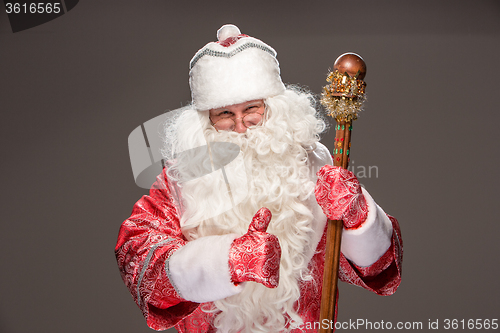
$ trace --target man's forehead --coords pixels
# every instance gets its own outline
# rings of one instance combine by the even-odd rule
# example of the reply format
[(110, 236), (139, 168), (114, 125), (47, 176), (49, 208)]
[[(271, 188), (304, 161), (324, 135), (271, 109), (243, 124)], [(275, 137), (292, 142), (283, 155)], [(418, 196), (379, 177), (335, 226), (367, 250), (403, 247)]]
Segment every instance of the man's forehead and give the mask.
[(245, 107), (252, 104), (258, 104), (263, 103), (265, 102), (261, 99), (257, 99), (257, 100), (246, 101), (246, 102), (235, 104), (226, 106), (219, 108), (209, 110), (211, 111), (215, 111), (227, 109), (236, 109), (240, 108)]

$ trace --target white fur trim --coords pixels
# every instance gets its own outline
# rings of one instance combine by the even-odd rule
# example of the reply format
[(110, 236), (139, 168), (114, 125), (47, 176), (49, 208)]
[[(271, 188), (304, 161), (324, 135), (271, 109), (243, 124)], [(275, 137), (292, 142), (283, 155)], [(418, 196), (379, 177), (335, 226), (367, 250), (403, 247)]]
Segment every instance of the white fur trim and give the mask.
[(276, 58), (276, 52), (271, 47), (259, 40), (251, 37), (244, 37), (228, 47), (226, 47), (214, 42), (209, 43), (197, 52), (191, 61), (192, 65), (189, 82), (191, 89), (193, 102), (197, 110), (202, 111), (237, 104), (256, 99), (263, 99), (285, 93), (285, 87), (281, 80), (279, 64)]
[(369, 266), (376, 262), (387, 250), (390, 247), (392, 235), (392, 223), (382, 209), (374, 201), (366, 190), (362, 188), (363, 194), (368, 205), (368, 215), (366, 220), (359, 229), (349, 230), (344, 229), (342, 234), (341, 251), (345, 257), (353, 262), (357, 265), (363, 267)]
[(229, 250), (233, 240), (238, 236), (234, 234), (218, 236), (206, 236), (187, 243), (186, 245), (178, 250), (170, 257), (169, 268), (171, 281), (183, 298), (190, 301), (199, 303), (215, 301), (221, 299), (234, 295), (242, 291), (244, 284), (234, 285), (231, 281), (228, 262)]

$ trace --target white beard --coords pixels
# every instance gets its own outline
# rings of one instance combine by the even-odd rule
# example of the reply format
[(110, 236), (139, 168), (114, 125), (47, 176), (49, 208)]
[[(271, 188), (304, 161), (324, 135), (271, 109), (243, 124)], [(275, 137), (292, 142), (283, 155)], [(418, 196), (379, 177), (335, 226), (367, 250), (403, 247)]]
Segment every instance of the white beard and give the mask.
[[(230, 210), (215, 217), (195, 223), (184, 224), (183, 232), (189, 240), (205, 236), (232, 233), (242, 235), (247, 232), (249, 224), (256, 212), (262, 207), (269, 208), (273, 216), (267, 231), (278, 237), (282, 251), (279, 286), (273, 290), (259, 284), (251, 282), (245, 284), (243, 291), (239, 294), (214, 303), (219, 313), (215, 320), (215, 324), (221, 332), (261, 332), (282, 331), (289, 320), (300, 322), (295, 307), (300, 295), (299, 280), (307, 277), (307, 259), (303, 254), (309, 252), (310, 242), (313, 231), (311, 227), (313, 216), (311, 210), (304, 203), (313, 193), (314, 185), (309, 174), (310, 169), (307, 165), (307, 152), (299, 143), (287, 142), (280, 142), (274, 138), (272, 131), (263, 127), (247, 131), (246, 136), (236, 133), (219, 133), (210, 129), (206, 131), (207, 142), (232, 142), (241, 147), (244, 166), (247, 173), (242, 178), (248, 182), (248, 194), (245, 199)], [(191, 193), (186, 201), (186, 212), (183, 216), (193, 216), (219, 200), (227, 200), (226, 186), (216, 179), (205, 181), (191, 181), (190, 187), (182, 189)], [(213, 192), (217, 188), (221, 189), (219, 193)]]
[[(178, 155), (169, 175), (171, 179), (179, 181), (182, 203), (180, 209), (182, 231), (189, 241), (203, 236), (235, 233), (241, 235), (245, 234), (254, 215), (261, 207), (267, 207), (272, 212), (272, 219), (266, 231), (278, 237), (282, 249), (279, 286), (272, 290), (258, 283), (246, 282), (242, 292), (234, 296), (214, 302), (214, 308), (210, 310), (205, 305), (204, 310), (217, 313), (214, 323), (219, 332), (284, 332), (289, 322), (302, 323), (301, 319), (297, 313), (297, 302), (300, 296), (299, 281), (311, 279), (307, 268), (310, 256), (315, 250), (313, 213), (311, 201), (315, 203), (313, 174), (305, 147), (314, 146), (325, 126), (324, 122), (316, 117), (316, 110), (312, 107), (309, 95), (288, 89), (285, 94), (266, 99), (267, 119), (264, 124), (243, 134), (228, 132), (217, 133), (209, 124), (207, 113), (186, 112), (177, 125), (166, 131), (166, 146), (173, 147), (172, 152), (181, 152), (215, 142), (233, 142), (241, 148), (239, 164), (234, 169), (226, 168), (227, 177), (215, 176), (212, 157), (201, 158), (195, 154), (188, 156)], [(227, 179), (234, 186), (227, 186)], [(200, 176), (193, 180), (193, 175)], [(191, 180), (183, 183), (186, 178)], [(243, 197), (238, 197), (243, 192)]]

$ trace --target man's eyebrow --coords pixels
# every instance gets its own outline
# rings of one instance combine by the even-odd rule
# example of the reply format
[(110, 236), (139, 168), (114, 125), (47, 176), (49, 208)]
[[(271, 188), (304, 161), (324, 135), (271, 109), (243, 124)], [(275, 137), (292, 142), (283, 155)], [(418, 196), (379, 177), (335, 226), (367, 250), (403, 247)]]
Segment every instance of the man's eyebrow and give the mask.
[(259, 101), (255, 101), (255, 102), (250, 103), (246, 105), (246, 108), (253, 106), (260, 106), (262, 103), (263, 105), (263, 103)]

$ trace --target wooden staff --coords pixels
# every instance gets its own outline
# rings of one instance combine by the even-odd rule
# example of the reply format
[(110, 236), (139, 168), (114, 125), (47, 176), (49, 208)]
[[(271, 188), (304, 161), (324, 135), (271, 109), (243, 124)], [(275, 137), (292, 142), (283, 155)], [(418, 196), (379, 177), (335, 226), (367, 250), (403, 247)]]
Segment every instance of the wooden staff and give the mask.
[[(358, 112), (362, 110), (365, 97), (365, 89), (366, 85), (363, 79), (366, 73), (366, 66), (362, 58), (354, 53), (345, 53), (335, 60), (333, 71), (328, 74), (327, 79), (328, 85), (324, 87), (321, 103), (328, 109), (328, 115), (336, 119), (336, 128), (335, 146), (332, 153), (335, 165), (347, 169), (350, 154), (352, 122), (357, 119)], [(333, 332), (333, 326), (335, 315), (341, 239), (343, 227), (343, 222), (339, 220), (328, 220), (324, 273), (320, 317), (320, 333)], [(326, 319), (329, 325), (324, 325)]]

